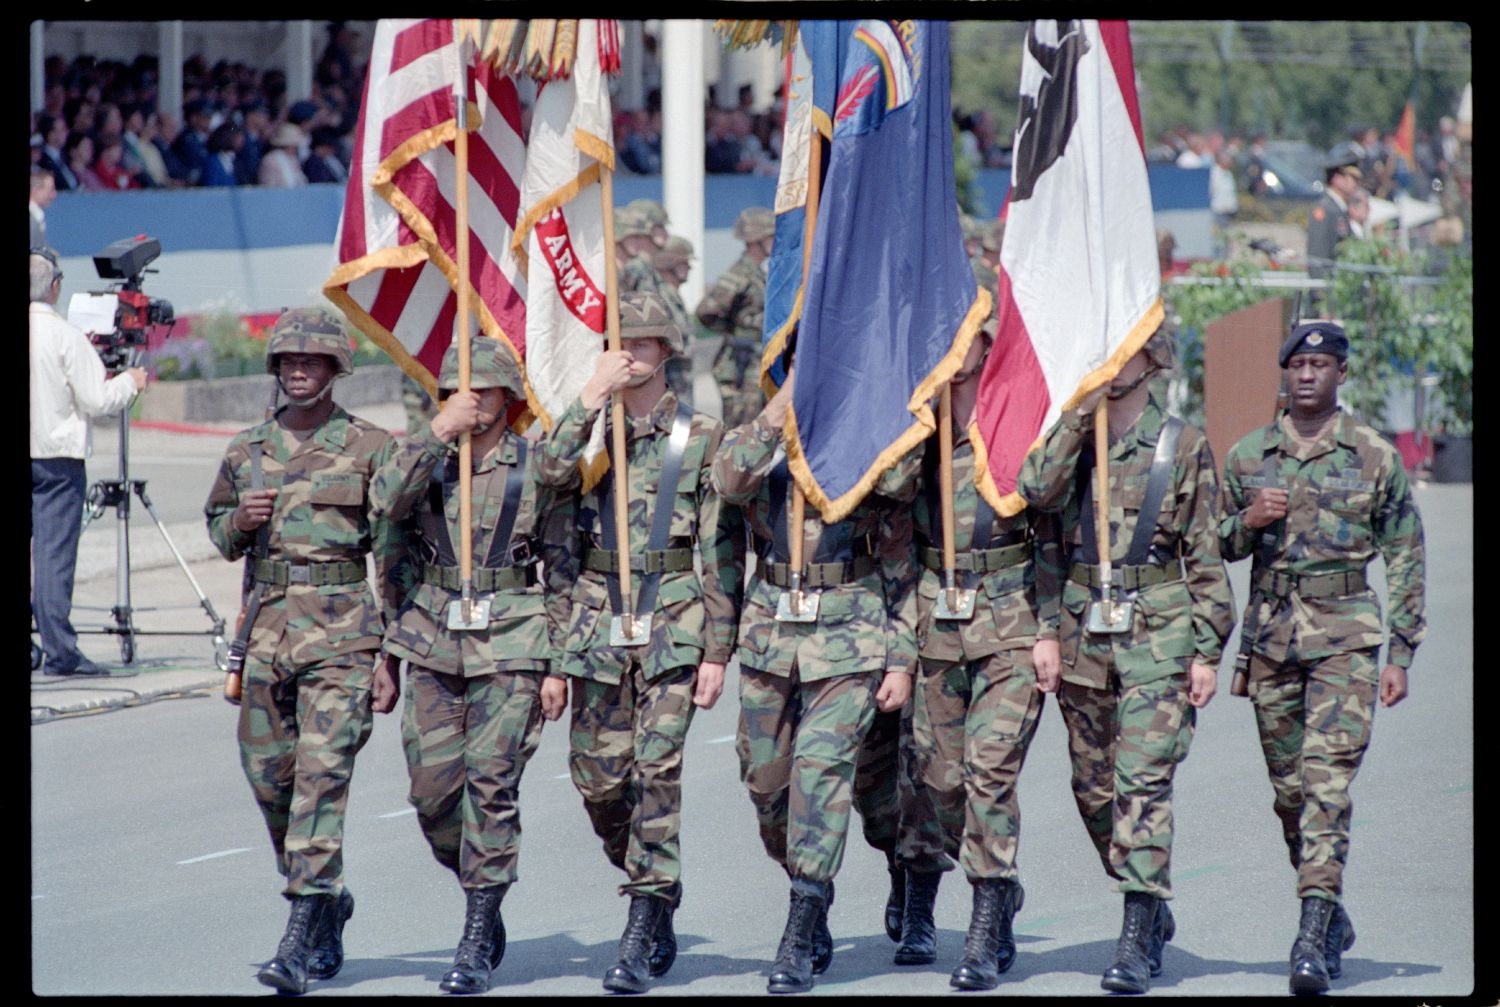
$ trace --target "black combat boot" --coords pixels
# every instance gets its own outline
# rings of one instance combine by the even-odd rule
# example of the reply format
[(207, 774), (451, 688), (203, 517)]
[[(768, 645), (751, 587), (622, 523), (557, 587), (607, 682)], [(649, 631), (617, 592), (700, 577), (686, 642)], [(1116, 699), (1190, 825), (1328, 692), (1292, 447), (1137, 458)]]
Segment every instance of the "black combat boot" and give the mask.
[(1325, 946), (1325, 963), (1330, 980), (1339, 978), (1342, 972), (1341, 957), (1343, 952), (1347, 951), (1353, 946), (1356, 935), (1351, 921), (1342, 904), (1337, 904), (1329, 924)]
[(1290, 953), (1290, 993), (1297, 995), (1311, 995), (1325, 993), (1329, 987), (1329, 976), (1326, 960), (1326, 945), (1330, 921), (1337, 906), (1333, 901), (1317, 897), (1304, 897), (1301, 901), (1301, 915), (1298, 934)]
[(1018, 882), (1010, 879), (980, 879), (973, 882), (973, 911), (961, 962), (950, 976), (950, 985), (959, 989), (989, 990), (999, 985), (999, 975), (1011, 968), (1016, 952), (1011, 922), (1024, 903), (1024, 890)]
[(659, 916), (651, 950), (648, 959), (648, 969), (650, 977), (658, 978), (666, 974), (674, 964), (678, 949), (673, 923), (674, 911), (680, 906), (682, 895), (682, 885), (677, 881), (667, 893), (666, 905)]
[(643, 895), (632, 895), (627, 923), (619, 945), (617, 963), (608, 970), (603, 980), (603, 987), (609, 991), (623, 993), (640, 993), (646, 991), (650, 973), (649, 958), (661, 914), (668, 909), (668, 902), (664, 899)]
[(1125, 893), (1122, 932), (1117, 945), (1114, 961), (1101, 977), (1101, 987), (1112, 992), (1143, 994), (1149, 990), (1150, 970), (1149, 949), (1160, 900), (1149, 893), (1132, 891)]
[(342, 968), (344, 955), (342, 941), (342, 934), (345, 924), (352, 915), (355, 903), (352, 894), (346, 888), (336, 896), (326, 895), (315, 896), (321, 903), (309, 940), (309, 953), (307, 957), (307, 974), (310, 979), (324, 980), (334, 978)]
[(774, 994), (807, 992), (813, 988), (812, 946), (819, 919), (827, 909), (829, 883), (795, 878), (792, 883), (788, 919), (768, 981), (767, 991)]
[(1154, 978), (1161, 975), (1164, 945), (1175, 937), (1175, 920), (1165, 900), (1158, 900), (1158, 906), (1148, 951), (1150, 967), (1150, 976)]
[(829, 912), (835, 897), (834, 881), (830, 880), (828, 884), (827, 900), (819, 914), (812, 941), (812, 975), (822, 975), (830, 967), (833, 954), (833, 943), (828, 921)]
[(922, 965), (934, 963), (936, 956), (936, 933), (933, 912), (942, 873), (908, 870), (906, 874), (907, 883), (899, 944), (893, 959), (896, 965)]
[(260, 982), (284, 994), (299, 995), (305, 993), (308, 979), (307, 963), (308, 951), (308, 939), (314, 928), (321, 905), (319, 895), (298, 895), (290, 897), (291, 907), (288, 922), (275, 956), (259, 970), (257, 977)]
[(492, 971), (499, 966), (504, 954), (507, 939), (499, 907), (509, 887), (503, 884), (484, 888), (466, 890), (466, 910), (463, 934), (456, 950), (452, 967), (438, 984), (443, 991), (458, 994), (482, 994), (489, 990)]
[(902, 936), (902, 929), (906, 892), (906, 870), (896, 859), (894, 853), (887, 853), (888, 871), (890, 877), (891, 887), (885, 907), (884, 926), (890, 940), (900, 943)]

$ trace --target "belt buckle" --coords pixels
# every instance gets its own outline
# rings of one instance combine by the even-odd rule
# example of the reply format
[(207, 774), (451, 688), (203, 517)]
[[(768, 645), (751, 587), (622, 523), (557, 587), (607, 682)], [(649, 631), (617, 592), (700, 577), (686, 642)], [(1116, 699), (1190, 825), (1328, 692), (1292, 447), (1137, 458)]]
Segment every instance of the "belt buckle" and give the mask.
[(513, 566), (523, 566), (528, 564), (532, 561), (533, 557), (530, 541), (524, 538), (510, 545), (508, 553), (509, 564)]
[(287, 580), (288, 584), (311, 584), (311, 567), (306, 565), (288, 565)]

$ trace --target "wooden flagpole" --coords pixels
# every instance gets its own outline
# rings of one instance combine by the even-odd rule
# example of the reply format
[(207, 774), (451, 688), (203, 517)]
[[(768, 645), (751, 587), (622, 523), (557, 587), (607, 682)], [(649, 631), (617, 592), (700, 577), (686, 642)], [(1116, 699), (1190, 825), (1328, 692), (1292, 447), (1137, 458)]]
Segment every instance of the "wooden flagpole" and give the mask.
[(959, 609), (959, 592), (956, 586), (956, 555), (954, 515), (953, 443), (952, 420), (952, 392), (951, 381), (943, 386), (940, 402), (939, 431), (940, 467), (940, 483), (942, 518), (944, 576), (944, 586), (948, 593), (948, 607), (952, 612)]
[[(460, 39), (459, 75), (455, 94), (456, 226), (458, 283), (457, 300), (458, 391), (466, 394), (470, 389), (470, 305), (471, 285), (470, 262), (470, 235), (468, 223), (468, 200), (467, 61), (463, 57), (465, 49)], [(461, 539), (459, 560), (460, 564), (462, 616), (465, 623), (473, 622), (472, 517), (472, 449), (470, 432), (465, 431), (459, 438), (459, 483)]]
[[(627, 637), (635, 637), (630, 561), (630, 546), (628, 512), (628, 476), (626, 448), (626, 432), (623, 393), (615, 390), (611, 396), (612, 448), (612, 477), (615, 481), (615, 518), (617, 529), (619, 582), (622, 607), (622, 623)], [(612, 170), (601, 162), (600, 171), (602, 207), (604, 229), (608, 349), (613, 352), (621, 349), (618, 291), (617, 260), (614, 229)]]
[(1095, 453), (1095, 503), (1096, 539), (1099, 551), (1101, 594), (1106, 613), (1110, 612), (1112, 604), (1109, 593), (1112, 580), (1112, 568), (1109, 513), (1110, 509), (1108, 463), (1108, 424), (1107, 399), (1101, 399), (1096, 408), (1094, 419)]
[[(805, 211), (802, 272), (804, 313), (806, 304), (806, 286), (810, 265), (820, 193), (821, 177), (822, 142), (818, 129), (814, 126), (811, 130), (808, 175), (808, 188)], [(800, 613), (802, 600), (801, 579), (804, 555), (805, 496), (801, 488), (794, 480), (789, 548), (791, 569), (796, 580), (790, 599), (794, 613)]]

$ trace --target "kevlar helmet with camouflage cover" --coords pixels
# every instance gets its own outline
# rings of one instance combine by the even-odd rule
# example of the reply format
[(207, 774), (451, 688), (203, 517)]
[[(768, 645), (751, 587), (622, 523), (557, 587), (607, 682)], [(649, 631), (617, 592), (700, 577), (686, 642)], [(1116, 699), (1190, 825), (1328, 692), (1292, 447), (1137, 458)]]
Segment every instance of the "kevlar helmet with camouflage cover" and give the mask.
[(1163, 370), (1171, 370), (1175, 365), (1175, 350), (1173, 338), (1168, 326), (1162, 324), (1153, 334), (1142, 347), (1142, 351), (1155, 366)]
[(748, 207), (740, 213), (734, 225), (733, 236), (747, 244), (773, 237), (775, 232), (775, 215), (770, 209), (763, 207)]
[(652, 237), (652, 224), (643, 214), (628, 207), (615, 209), (615, 240), (619, 242), (630, 236)]
[(619, 303), (620, 335), (622, 339), (658, 338), (665, 343), (674, 354), (683, 354), (686, 348), (685, 336), (675, 321), (670, 305), (661, 295), (653, 292), (632, 291), (621, 295)]
[[(515, 400), (524, 400), (525, 394), (520, 370), (509, 349), (494, 338), (478, 336), (470, 340), (470, 389), (475, 391), (490, 388), (502, 388)], [(451, 392), (459, 389), (459, 370), (458, 345), (456, 341), (447, 348), (442, 361), (438, 382), (439, 392)]]
[(694, 258), (692, 244), (687, 239), (676, 236), (670, 236), (664, 247), (658, 250), (653, 257), (653, 262), (659, 271), (691, 262)]
[(327, 310), (309, 307), (292, 309), (283, 313), (272, 326), (266, 349), (266, 371), (274, 375), (277, 371), (276, 357), (283, 353), (316, 354), (332, 357), (335, 361), (336, 377), (352, 374), (353, 365), (349, 339), (337, 317)]
[(623, 208), (627, 211), (640, 214), (651, 226), (659, 226), (666, 227), (669, 222), (667, 213), (663, 205), (658, 201), (643, 197), (631, 201)]

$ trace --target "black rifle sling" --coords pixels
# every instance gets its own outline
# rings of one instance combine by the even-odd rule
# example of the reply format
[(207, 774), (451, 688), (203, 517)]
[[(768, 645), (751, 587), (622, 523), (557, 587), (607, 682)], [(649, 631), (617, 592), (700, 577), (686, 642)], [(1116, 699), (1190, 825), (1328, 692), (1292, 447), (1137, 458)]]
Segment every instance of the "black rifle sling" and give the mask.
[[(242, 654), (247, 649), (249, 638), (263, 601), (264, 583), (256, 580), (246, 607), (246, 613), (235, 642)], [(262, 464), (263, 440), (252, 441), (250, 447), (251, 469), (251, 490), (260, 490), (264, 488)], [(246, 564), (253, 566), (256, 559), (265, 559), (267, 555), (270, 523), (269, 519), (257, 529), (253, 556), (246, 558)]]
[[(1152, 538), (1175, 460), (1176, 450), (1183, 424), (1179, 418), (1169, 416), (1163, 424), (1154, 452), (1147, 486), (1124, 564), (1139, 565), (1147, 561)], [(1079, 470), (1084, 486), (1080, 508), (1080, 520), (1082, 539), (1081, 560), (1090, 566), (1100, 563), (1094, 515), (1094, 453), (1086, 447), (1080, 462)]]
[[(650, 531), (646, 548), (648, 552), (664, 550), (668, 538), (683, 459), (691, 431), (691, 411), (679, 402), (662, 461)], [(618, 553), (612, 506), (613, 478), (607, 475), (602, 481), (597, 495), (603, 545), (605, 550)], [(654, 610), (661, 574), (660, 570), (643, 575), (634, 612), (637, 617), (644, 618)], [(623, 614), (624, 605), (619, 586), (619, 575), (618, 571), (605, 574), (609, 589), (612, 611), (616, 615)]]
[(1154, 453), (1144, 497), (1130, 545), (1124, 562), (1129, 565), (1140, 565), (1147, 562), (1153, 535), (1174, 467), (1177, 448), (1184, 422), (1176, 417), (1168, 417), (1162, 426)]
[(424, 533), (436, 552), (435, 562), (442, 566), (452, 567), (457, 565), (457, 560), (447, 526), (446, 501), (458, 479), (456, 456), (449, 456), (445, 461), (443, 474), (437, 478), (428, 477), (428, 511), (423, 524)]
[(484, 564), (487, 568), (497, 568), (507, 562), (525, 480), (525, 470), (527, 455), (527, 443), (523, 437), (515, 438), (517, 455), (516, 460), (507, 470), (501, 511)]

